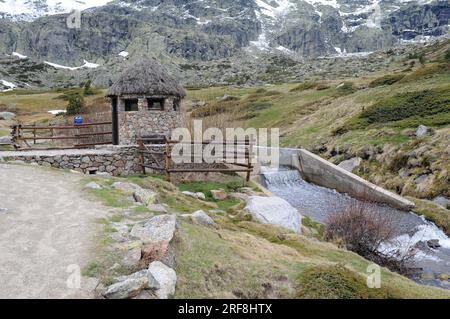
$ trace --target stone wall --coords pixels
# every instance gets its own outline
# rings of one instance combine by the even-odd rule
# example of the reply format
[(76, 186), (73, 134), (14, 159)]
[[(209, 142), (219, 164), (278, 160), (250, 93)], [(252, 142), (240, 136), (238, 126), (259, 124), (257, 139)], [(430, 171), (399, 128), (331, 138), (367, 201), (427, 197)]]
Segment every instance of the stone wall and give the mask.
[(182, 114), (177, 111), (140, 111), (136, 112), (125, 112), (119, 113), (119, 141), (121, 145), (129, 145), (136, 144), (136, 136), (143, 136), (151, 134), (161, 134), (170, 137), (172, 130), (182, 126)]
[[(6, 161), (21, 161), (26, 163), (51, 167), (78, 171), (87, 174), (108, 173), (114, 176), (123, 176), (141, 174), (142, 170), (140, 164), (140, 159), (137, 146), (107, 146), (100, 149), (86, 150), (62, 150), (46, 151), (0, 152), (0, 158)], [(154, 151), (162, 151), (165, 146), (156, 145), (151, 147)], [(155, 165), (149, 157), (146, 161), (148, 165)]]
[[(141, 96), (128, 95), (119, 98), (118, 102), (119, 118), (119, 143), (122, 145), (131, 145), (136, 143), (136, 136), (143, 136), (151, 134), (161, 134), (170, 137), (172, 130), (175, 128), (181, 127), (183, 122), (182, 117), (182, 113), (180, 110), (179, 102), (175, 103), (175, 97)], [(149, 110), (148, 107), (147, 98), (160, 98), (165, 100), (163, 110)], [(125, 111), (125, 99), (138, 99), (138, 111)]]

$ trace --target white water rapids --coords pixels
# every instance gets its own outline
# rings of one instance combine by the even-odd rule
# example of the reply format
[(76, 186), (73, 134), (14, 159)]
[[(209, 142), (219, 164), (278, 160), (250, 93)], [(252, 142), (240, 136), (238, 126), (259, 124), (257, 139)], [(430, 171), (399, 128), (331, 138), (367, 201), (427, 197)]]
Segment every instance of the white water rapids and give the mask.
[[(382, 245), (382, 252), (394, 251), (405, 252), (411, 247), (418, 247), (418, 253), (415, 258), (415, 266), (427, 272), (431, 272), (437, 275), (450, 272), (450, 238), (434, 224), (411, 212), (406, 212), (392, 208), (388, 206), (374, 203), (371, 208), (383, 214), (390, 214), (398, 230), (396, 237), (391, 241)], [(328, 216), (343, 210), (353, 201), (358, 201), (346, 194), (341, 194), (334, 190), (309, 183), (302, 179), (299, 171), (285, 168), (273, 169), (263, 167), (262, 172), (264, 184), (271, 192), (287, 201), (299, 210), (300, 214), (323, 224), (327, 222)], [(417, 281), (450, 289), (449, 285), (438, 280), (434, 280), (425, 282), (416, 277)], [(440, 249), (430, 249), (426, 242), (430, 240), (439, 240)]]

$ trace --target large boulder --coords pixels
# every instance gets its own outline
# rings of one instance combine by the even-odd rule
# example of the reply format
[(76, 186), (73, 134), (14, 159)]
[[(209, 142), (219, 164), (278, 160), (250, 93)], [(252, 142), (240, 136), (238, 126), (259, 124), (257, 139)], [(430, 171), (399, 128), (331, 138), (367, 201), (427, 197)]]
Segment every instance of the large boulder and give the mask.
[(158, 261), (150, 263), (148, 270), (148, 274), (152, 276), (158, 284), (159, 288), (155, 290), (155, 295), (160, 299), (167, 299), (173, 296), (175, 293), (177, 278), (175, 271), (162, 263)]
[(359, 167), (362, 161), (362, 158), (356, 157), (342, 162), (337, 166), (349, 172), (352, 172), (355, 168)]
[(301, 233), (301, 216), (299, 212), (285, 200), (279, 197), (269, 197), (251, 196), (247, 201), (246, 209), (253, 217), (257, 221), (264, 224), (269, 224), (282, 227), (293, 231), (297, 233)]
[(134, 197), (136, 201), (145, 205), (149, 205), (156, 204), (158, 200), (158, 194), (148, 189), (142, 189), (142, 188), (134, 191)]
[(129, 276), (125, 276), (117, 278), (118, 282), (108, 287), (106, 292), (104, 294), (105, 299), (129, 299), (138, 296), (143, 290), (148, 289), (158, 289), (160, 288), (158, 283), (155, 279), (147, 270), (144, 270), (133, 274)]
[(176, 228), (176, 215), (160, 215), (154, 217), (148, 221), (139, 223), (134, 226), (131, 231), (130, 236), (137, 239), (141, 240), (145, 244), (155, 243), (163, 241), (165, 242), (169, 242), (173, 239)]
[(4, 112), (0, 112), (0, 120), (11, 120), (15, 118), (16, 116), (16, 114), (11, 112), (6, 112), (6, 111)]

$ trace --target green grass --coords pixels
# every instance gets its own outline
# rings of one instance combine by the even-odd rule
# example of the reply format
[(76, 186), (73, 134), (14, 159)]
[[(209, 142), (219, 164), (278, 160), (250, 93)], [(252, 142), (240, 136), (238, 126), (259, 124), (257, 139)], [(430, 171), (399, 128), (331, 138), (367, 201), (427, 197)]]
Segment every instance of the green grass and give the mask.
[(405, 77), (405, 74), (389, 74), (384, 76), (383, 76), (372, 81), (369, 85), (369, 87), (374, 88), (374, 87), (390, 85), (396, 83)]
[(298, 286), (297, 297), (304, 299), (382, 299), (392, 297), (396, 295), (391, 295), (387, 289), (371, 289), (367, 287), (366, 278), (352, 271), (341, 265), (328, 266), (310, 267), (300, 274), (298, 281)]
[(393, 96), (382, 99), (361, 112), (361, 114), (348, 120), (344, 125), (335, 131), (338, 134), (352, 130), (364, 129), (371, 126), (390, 123), (390, 125), (403, 128), (410, 127), (414, 127), (419, 123), (427, 123), (432, 126), (440, 126), (450, 124), (450, 90), (444, 88), (439, 89), (409, 92), (397, 94)]
[(88, 190), (92, 193), (97, 197), (106, 205), (112, 207), (120, 208), (124, 208), (132, 206), (132, 203), (130, 202), (125, 194), (118, 190), (112, 189), (107, 189), (103, 188), (105, 189), (96, 189)]

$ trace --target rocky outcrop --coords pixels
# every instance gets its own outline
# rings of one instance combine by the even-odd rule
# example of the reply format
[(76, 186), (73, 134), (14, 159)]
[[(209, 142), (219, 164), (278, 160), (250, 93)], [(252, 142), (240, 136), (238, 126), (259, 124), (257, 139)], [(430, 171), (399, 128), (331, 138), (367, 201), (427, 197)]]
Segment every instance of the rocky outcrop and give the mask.
[(140, 240), (145, 244), (155, 243), (162, 242), (170, 242), (173, 238), (176, 228), (176, 215), (160, 215), (152, 218), (153, 219), (136, 224), (132, 229), (130, 235), (134, 238)]

